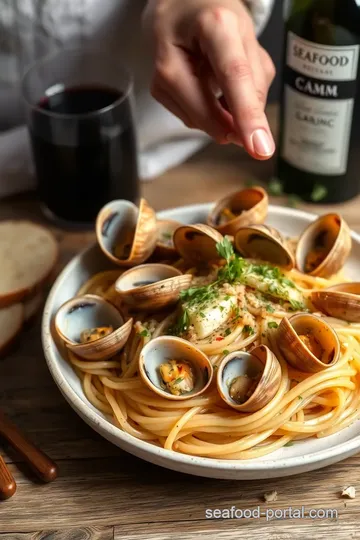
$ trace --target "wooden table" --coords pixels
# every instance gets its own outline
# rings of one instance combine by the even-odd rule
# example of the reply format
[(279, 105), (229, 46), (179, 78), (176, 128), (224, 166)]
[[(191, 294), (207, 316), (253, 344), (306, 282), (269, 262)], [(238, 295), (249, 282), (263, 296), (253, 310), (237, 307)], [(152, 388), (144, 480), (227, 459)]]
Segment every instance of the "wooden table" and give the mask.
[[(47, 369), (40, 342), (40, 316), (36, 324), (24, 333), (17, 349), (0, 364), (0, 405), (35, 442), (58, 462), (61, 474), (57, 481), (48, 485), (34, 484), (22, 471), (22, 466), (10, 453), (5, 455), (18, 484), (17, 494), (10, 500), (0, 504), (0, 540), (57, 539), (80, 540), (92, 538), (99, 540), (148, 540), (205, 538), (209, 540), (228, 540), (242, 537), (246, 540), (327, 539), (335, 537), (339, 540), (360, 537), (357, 527), (360, 508), (360, 457), (355, 457), (322, 470), (283, 479), (241, 482), (197, 478), (161, 469), (129, 455), (107, 442), (91, 430), (72, 410), (60, 394)], [(185, 164), (143, 186), (144, 195), (157, 210), (182, 204), (210, 201), (239, 188), (249, 179), (265, 180), (271, 176), (273, 164), (252, 161), (240, 149), (233, 146), (219, 148), (212, 145)], [(274, 509), (297, 508), (303, 505), (307, 508), (337, 509), (338, 519), (284, 519), (267, 522), (266, 518), (237, 520), (205, 520), (205, 508), (249, 508)], [(11, 217), (41, 219), (36, 200), (29, 195), (0, 203), (0, 220)], [(55, 230), (61, 249), (59, 269), (86, 245), (94, 240), (93, 233), (72, 233)], [(359, 198), (339, 208), (353, 228), (360, 231)], [(359, 488), (358, 499), (346, 501), (339, 496), (342, 488), (349, 484)], [(273, 490), (278, 491), (278, 501), (265, 505), (262, 494)], [(327, 207), (311, 207), (314, 211), (325, 212)]]

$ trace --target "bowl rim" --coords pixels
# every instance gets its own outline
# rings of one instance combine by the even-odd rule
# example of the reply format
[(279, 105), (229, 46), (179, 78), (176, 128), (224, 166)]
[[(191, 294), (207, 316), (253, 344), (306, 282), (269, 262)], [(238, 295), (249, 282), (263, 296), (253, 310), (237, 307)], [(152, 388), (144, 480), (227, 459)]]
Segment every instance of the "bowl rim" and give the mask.
[[(86, 422), (108, 440), (118, 439), (126, 445), (137, 450), (134, 455), (149, 454), (149, 461), (159, 463), (157, 458), (161, 458), (168, 465), (175, 462), (178, 466), (182, 465), (184, 470), (191, 471), (196, 474), (195, 470), (200, 471), (229, 471), (250, 472), (254, 474), (276, 469), (278, 476), (282, 476), (282, 471), (299, 468), (305, 465), (310, 466), (305, 470), (316, 468), (316, 464), (331, 460), (342, 454), (350, 455), (360, 448), (360, 435), (355, 436), (348, 440), (328, 447), (299, 456), (285, 456), (275, 459), (226, 460), (188, 455), (158, 447), (148, 442), (140, 440), (122, 431), (108, 420), (103, 418), (100, 413), (94, 410), (76, 394), (61, 371), (52, 349), (55, 345), (52, 339), (50, 326), (53, 302), (56, 297), (59, 285), (67, 275), (75, 270), (84, 254), (94, 249), (94, 243), (73, 258), (64, 268), (58, 276), (52, 287), (46, 302), (42, 319), (42, 342), (46, 361), (51, 375), (65, 398), (80, 416)], [(316, 219), (318, 215), (305, 211), (277, 205), (269, 205), (269, 210), (284, 218), (291, 219), (295, 216), (303, 219), (310, 223)], [(214, 205), (210, 203), (196, 204), (170, 208), (158, 213), (159, 219), (165, 219), (167, 215), (173, 211), (182, 212), (209, 212)], [(360, 245), (360, 234), (351, 231), (352, 238)], [(291, 473), (287, 472), (286, 474), (296, 474), (296, 469)]]

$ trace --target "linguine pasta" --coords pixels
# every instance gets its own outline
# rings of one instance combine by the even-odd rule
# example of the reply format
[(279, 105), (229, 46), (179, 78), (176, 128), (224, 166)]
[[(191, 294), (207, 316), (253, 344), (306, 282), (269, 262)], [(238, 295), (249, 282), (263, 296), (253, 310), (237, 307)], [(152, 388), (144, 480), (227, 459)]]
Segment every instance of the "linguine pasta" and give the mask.
[[(345, 280), (339, 274), (329, 279), (313, 277), (292, 269), (281, 276), (281, 283), (290, 281), (306, 300), (306, 309), (324, 318), (337, 333), (341, 346), (341, 357), (334, 366), (314, 374), (297, 371), (286, 362), (277, 344), (277, 327), (283, 317), (288, 317), (305, 307), (276, 298), (257, 288), (248, 279), (238, 284), (222, 282), (220, 292), (237, 297), (237, 311), (209, 337), (199, 338), (191, 324), (185, 324), (178, 310), (163, 312), (157, 315), (150, 313), (132, 313), (135, 323), (126, 347), (116, 357), (105, 361), (85, 361), (69, 350), (68, 358), (81, 380), (86, 397), (94, 406), (108, 417), (123, 431), (135, 437), (166, 449), (190, 455), (221, 459), (248, 459), (262, 456), (306, 438), (327, 436), (347, 427), (360, 417), (360, 324), (347, 322), (319, 314), (308, 300), (310, 292), (323, 289)], [(208, 356), (215, 370), (225, 356), (232, 351), (249, 350), (256, 345), (264, 344), (270, 348), (281, 364), (281, 384), (275, 396), (266, 406), (254, 413), (241, 413), (229, 407), (220, 397), (214, 384), (203, 394), (184, 401), (172, 401), (155, 394), (144, 383), (138, 373), (138, 366), (141, 350), (151, 339), (174, 332), (190, 341)], [(194, 287), (207, 287), (217, 279), (219, 268), (214, 266), (200, 276), (195, 268), (186, 270), (194, 275)], [(183, 260), (173, 265), (185, 270)], [(111, 299), (113, 288), (103, 295)], [(82, 293), (87, 291), (86, 284), (82, 288)]]

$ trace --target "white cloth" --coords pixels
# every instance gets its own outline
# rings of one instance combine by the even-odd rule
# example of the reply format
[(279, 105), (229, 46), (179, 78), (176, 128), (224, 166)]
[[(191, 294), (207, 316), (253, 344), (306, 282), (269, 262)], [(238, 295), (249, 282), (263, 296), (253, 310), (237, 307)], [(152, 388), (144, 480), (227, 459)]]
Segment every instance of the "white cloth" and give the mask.
[[(135, 78), (136, 121), (139, 144), (139, 162), (141, 179), (148, 179), (181, 162), (208, 142), (207, 136), (199, 131), (191, 130), (153, 99), (148, 90), (152, 69), (150, 56), (141, 29), (141, 14), (146, 2), (141, 0), (0, 0), (0, 191), (0, 197), (33, 188), (35, 183), (29, 142), (25, 126), (19, 88), (19, 81), (25, 67), (53, 47), (79, 46), (94, 45), (108, 50), (131, 69)], [(271, 12), (273, 0), (249, 0), (258, 32), (263, 29)]]

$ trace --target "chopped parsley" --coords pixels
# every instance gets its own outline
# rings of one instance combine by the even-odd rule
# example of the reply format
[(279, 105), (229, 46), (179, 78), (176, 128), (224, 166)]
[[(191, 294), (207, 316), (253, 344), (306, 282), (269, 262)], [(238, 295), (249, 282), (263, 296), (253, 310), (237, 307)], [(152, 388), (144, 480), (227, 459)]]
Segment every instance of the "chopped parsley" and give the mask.
[(245, 325), (243, 329), (243, 331), (250, 335), (254, 335), (255, 332), (254, 328), (249, 325)]
[(186, 302), (189, 307), (195, 305), (204, 305), (209, 303), (214, 300), (218, 295), (218, 291), (216, 287), (216, 282), (207, 286), (197, 287), (192, 287), (188, 289), (181, 291), (180, 295), (181, 301)]
[(315, 184), (311, 193), (310, 197), (312, 202), (319, 202), (323, 200), (327, 195), (328, 194), (328, 190), (326, 186), (319, 184)]
[(302, 400), (303, 398), (300, 394), (298, 397), (299, 400)]
[(294, 443), (291, 441), (287, 442), (284, 446), (284, 447), (288, 447), (293, 446)]
[(178, 384), (184, 380), (184, 378), (182, 377), (178, 377), (174, 382), (173, 384)]
[(230, 260), (234, 253), (233, 247), (231, 242), (227, 236), (225, 236), (224, 239), (216, 244), (216, 248), (219, 255), (223, 258), (229, 263)]
[(281, 277), (280, 279), (282, 284), (287, 286), (291, 288), (295, 288), (295, 286), (294, 282), (289, 279), (285, 278), (286, 277)]
[(267, 304), (265, 307), (266, 312), (270, 313), (274, 313), (275, 311), (275, 309), (271, 304)]
[(226, 355), (228, 355), (230, 351), (225, 349), (224, 351), (223, 349), (223, 354)]
[(150, 332), (146, 329), (145, 329), (141, 331), (138, 335), (142, 337), (150, 337)]
[(182, 334), (186, 331), (187, 331), (190, 325), (190, 317), (187, 309), (185, 308), (181, 316), (173, 326), (168, 330), (169, 334), (173, 335), (178, 336)]
[(226, 328), (225, 332), (224, 333), (225, 338), (226, 336), (230, 335), (231, 331), (231, 330), (230, 328)]
[(290, 299), (289, 301), (291, 306), (291, 310), (294, 311), (300, 311), (305, 309), (305, 308), (304, 304), (298, 301)]
[(162, 238), (166, 239), (170, 239), (172, 238), (172, 234), (167, 232), (163, 232), (161, 236), (162, 236)]
[(278, 324), (278, 323), (274, 321), (270, 321), (269, 323), (268, 321), (268, 327), (272, 329), (277, 329), (279, 325)]
[(281, 196), (283, 193), (283, 186), (279, 179), (274, 177), (269, 181), (268, 186), (268, 191), (270, 195), (275, 196)]

